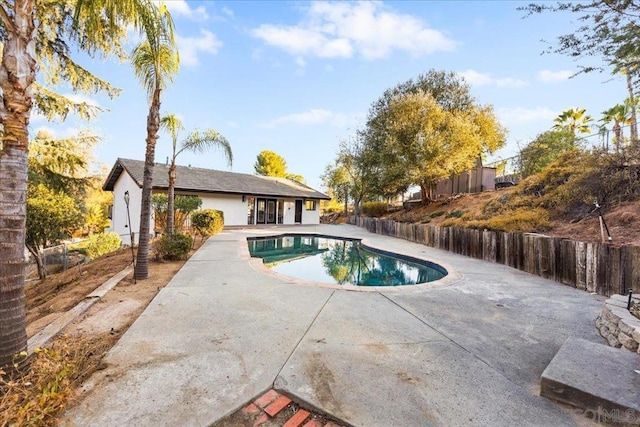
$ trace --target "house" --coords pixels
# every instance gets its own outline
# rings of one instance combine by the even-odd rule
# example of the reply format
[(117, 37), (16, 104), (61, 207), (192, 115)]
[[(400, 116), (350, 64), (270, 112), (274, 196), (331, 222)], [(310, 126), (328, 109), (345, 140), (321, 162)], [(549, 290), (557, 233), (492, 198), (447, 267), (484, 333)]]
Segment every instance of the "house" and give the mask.
[[(254, 226), (264, 224), (319, 224), (320, 200), (330, 200), (330, 197), (305, 185), (285, 178), (261, 176), (185, 166), (177, 166), (175, 191), (175, 195), (196, 195), (202, 199), (202, 209), (217, 209), (224, 213), (225, 226)], [(111, 225), (109, 230), (118, 233), (126, 245), (130, 243), (130, 231), (139, 232), (144, 161), (118, 158), (103, 185), (103, 190), (113, 192), (114, 202), (111, 212)], [(168, 165), (156, 163), (153, 174), (153, 193), (166, 193), (168, 189)], [(128, 214), (125, 200), (126, 191), (130, 197)], [(150, 229), (154, 229), (152, 222)]]

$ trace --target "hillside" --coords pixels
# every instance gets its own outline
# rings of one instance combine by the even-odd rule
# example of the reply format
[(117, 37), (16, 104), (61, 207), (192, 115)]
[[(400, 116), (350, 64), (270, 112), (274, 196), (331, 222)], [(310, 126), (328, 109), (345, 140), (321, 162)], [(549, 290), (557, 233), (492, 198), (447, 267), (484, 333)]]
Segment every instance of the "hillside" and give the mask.
[[(473, 223), (478, 218), (490, 218), (486, 211), (486, 205), (500, 205), (502, 201), (515, 195), (517, 187), (512, 188), (475, 194), (462, 194), (435, 202), (425, 206), (415, 206), (411, 209), (398, 211), (382, 217), (401, 222), (419, 223), (440, 226), (446, 226), (450, 225), (479, 227)], [(593, 212), (593, 206), (584, 206), (583, 214), (572, 217), (567, 217), (549, 210), (549, 225), (544, 227), (535, 227), (521, 230), (588, 242), (601, 241), (599, 220), (597, 212)], [(613, 239), (612, 244), (617, 245), (623, 245), (627, 244), (640, 245), (640, 201), (617, 203), (603, 210), (606, 223)]]

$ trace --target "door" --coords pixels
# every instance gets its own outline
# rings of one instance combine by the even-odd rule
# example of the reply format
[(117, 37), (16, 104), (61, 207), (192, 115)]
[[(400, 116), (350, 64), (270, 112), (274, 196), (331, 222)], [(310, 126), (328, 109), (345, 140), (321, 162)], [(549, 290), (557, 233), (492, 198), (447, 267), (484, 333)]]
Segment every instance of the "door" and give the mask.
[(302, 210), (303, 204), (302, 200), (295, 200), (295, 215), (294, 222), (300, 224), (302, 221)]
[(276, 199), (271, 199), (257, 198), (257, 224), (276, 224)]
[(276, 222), (276, 200), (267, 200), (267, 224), (275, 224)]

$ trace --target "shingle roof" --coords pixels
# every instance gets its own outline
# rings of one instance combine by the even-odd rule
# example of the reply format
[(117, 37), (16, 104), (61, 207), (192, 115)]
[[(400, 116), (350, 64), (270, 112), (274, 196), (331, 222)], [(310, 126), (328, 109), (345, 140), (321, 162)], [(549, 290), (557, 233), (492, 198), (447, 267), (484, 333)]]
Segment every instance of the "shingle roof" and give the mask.
[[(320, 199), (330, 200), (329, 196), (300, 183), (284, 178), (269, 177), (192, 167), (182, 166), (176, 166), (176, 191), (186, 191), (212, 193), (239, 194)], [(118, 158), (108, 176), (103, 186), (103, 190), (112, 192), (116, 181), (124, 170), (132, 177), (139, 187), (142, 187), (144, 166), (144, 161)], [(168, 189), (168, 175), (169, 165), (155, 164), (153, 175), (153, 189)]]

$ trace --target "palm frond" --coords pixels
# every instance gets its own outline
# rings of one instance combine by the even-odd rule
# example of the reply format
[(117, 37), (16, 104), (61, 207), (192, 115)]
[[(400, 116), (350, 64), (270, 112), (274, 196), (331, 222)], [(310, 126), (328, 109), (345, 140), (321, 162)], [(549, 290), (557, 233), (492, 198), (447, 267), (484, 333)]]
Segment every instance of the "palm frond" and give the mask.
[(176, 154), (176, 155), (184, 151), (190, 151), (196, 153), (203, 153), (212, 148), (216, 148), (221, 149), (227, 160), (228, 166), (232, 166), (233, 160), (233, 155), (230, 143), (228, 141), (225, 137), (215, 130), (210, 129), (202, 132), (198, 131), (193, 132), (182, 142), (180, 150)]

